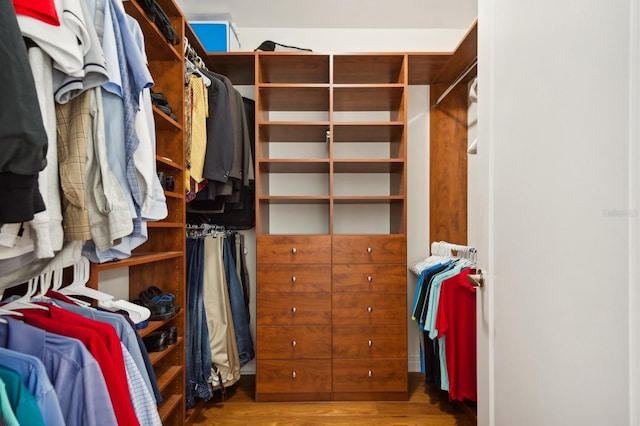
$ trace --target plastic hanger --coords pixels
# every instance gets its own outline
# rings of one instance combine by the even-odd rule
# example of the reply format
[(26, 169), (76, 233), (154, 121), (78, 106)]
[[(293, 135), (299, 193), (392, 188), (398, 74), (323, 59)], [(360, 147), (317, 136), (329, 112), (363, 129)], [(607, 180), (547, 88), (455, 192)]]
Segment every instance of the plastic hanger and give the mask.
[(17, 299), (6, 304), (1, 307), (8, 311), (12, 311), (16, 309), (37, 309), (48, 310), (47, 307), (32, 303), (31, 299), (37, 290), (40, 276), (32, 278), (28, 281), (27, 286), (27, 290), (25, 294)]
[(67, 286), (59, 290), (60, 293), (66, 295), (73, 295), (84, 296), (101, 302), (111, 300), (114, 298), (113, 296), (98, 290), (92, 288), (86, 287), (89, 277), (89, 261), (86, 257), (82, 256), (79, 262), (73, 265), (73, 281)]
[[(52, 285), (51, 290), (55, 291), (60, 293), (60, 289), (63, 283), (63, 269), (60, 268), (53, 271)], [(71, 300), (79, 306), (90, 307), (91, 305), (90, 303), (83, 300), (72, 297), (73, 296), (66, 295), (67, 298)]]
[(88, 259), (83, 256), (80, 261), (73, 266), (74, 276), (72, 283), (65, 287), (60, 289), (59, 292), (67, 296), (72, 295), (84, 296), (96, 300), (100, 307), (110, 310), (115, 310), (122, 309), (128, 312), (131, 320), (136, 324), (148, 319), (152, 315), (148, 308), (123, 300), (115, 300), (114, 296), (108, 294), (85, 286), (89, 278), (90, 264)]

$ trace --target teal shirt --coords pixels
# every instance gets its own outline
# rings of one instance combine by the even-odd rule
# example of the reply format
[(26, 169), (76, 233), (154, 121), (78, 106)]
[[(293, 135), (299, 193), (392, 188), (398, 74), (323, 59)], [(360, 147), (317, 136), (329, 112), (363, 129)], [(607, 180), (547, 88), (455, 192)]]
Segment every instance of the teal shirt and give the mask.
[(0, 379), (0, 415), (4, 421), (7, 426), (20, 426), (8, 397), (6, 389), (4, 382)]
[(17, 372), (0, 366), (0, 379), (4, 382), (7, 397), (12, 408), (19, 425), (40, 426), (44, 426), (45, 424), (36, 400), (23, 382), (21, 377)]

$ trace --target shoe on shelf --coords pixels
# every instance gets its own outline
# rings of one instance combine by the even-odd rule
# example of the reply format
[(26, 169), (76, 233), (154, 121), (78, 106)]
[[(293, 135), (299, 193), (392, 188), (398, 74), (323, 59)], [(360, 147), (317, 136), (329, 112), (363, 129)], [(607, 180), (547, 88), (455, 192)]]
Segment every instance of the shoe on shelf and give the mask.
[(177, 327), (175, 326), (168, 326), (170, 327), (165, 327), (158, 330), (166, 332), (167, 336), (167, 341), (168, 345), (173, 345), (177, 343)]
[(156, 330), (144, 337), (142, 339), (147, 350), (147, 352), (159, 352), (163, 351), (167, 349), (169, 345), (168, 341), (169, 337), (169, 333), (163, 330)]

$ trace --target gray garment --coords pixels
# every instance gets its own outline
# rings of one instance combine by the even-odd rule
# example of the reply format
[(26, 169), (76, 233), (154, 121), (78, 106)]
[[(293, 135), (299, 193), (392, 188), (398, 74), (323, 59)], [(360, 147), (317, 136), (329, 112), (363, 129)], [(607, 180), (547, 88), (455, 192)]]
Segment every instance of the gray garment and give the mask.
[(230, 79), (223, 75), (215, 73), (210, 73), (215, 77), (222, 81), (226, 87), (229, 99), (229, 109), (231, 117), (231, 123), (233, 130), (233, 151), (234, 153), (232, 166), (229, 175), (229, 177), (241, 180), (243, 173), (243, 125), (242, 121), (243, 109), (243, 104), (242, 97), (238, 91), (234, 88)]
[(32, 262), (36, 258), (35, 254), (36, 253), (32, 251), (15, 257), (0, 260), (0, 276), (10, 273), (20, 268), (26, 264)]
[(231, 124), (231, 115), (229, 97), (225, 84), (212, 73), (203, 69), (203, 73), (211, 79), (211, 84), (208, 89), (209, 109), (209, 115), (207, 119), (207, 146), (203, 171), (203, 177), (207, 179), (219, 182), (226, 183), (230, 174), (234, 159), (234, 145), (233, 128)]

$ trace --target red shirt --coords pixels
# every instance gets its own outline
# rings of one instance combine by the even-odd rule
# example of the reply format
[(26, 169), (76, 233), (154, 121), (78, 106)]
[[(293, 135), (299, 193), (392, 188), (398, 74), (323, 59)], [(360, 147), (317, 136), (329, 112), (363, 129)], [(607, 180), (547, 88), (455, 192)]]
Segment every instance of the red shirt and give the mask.
[(451, 400), (477, 400), (476, 335), (476, 289), (465, 279), (471, 270), (465, 269), (459, 274), (443, 281), (441, 289), (436, 320), (436, 327), (438, 331), (438, 339), (445, 334), (445, 354), (449, 383), (449, 396)]
[(49, 304), (41, 304), (49, 308), (49, 311), (38, 309), (22, 309), (18, 311), (24, 314), (24, 322), (42, 329), (46, 331), (80, 340), (94, 357), (103, 373), (114, 411), (119, 425), (127, 425), (140, 426), (132, 404), (128, 387), (123, 355), (119, 339), (113, 327), (107, 324), (92, 320)]
[(59, 19), (55, 8), (55, 4), (53, 0), (13, 0), (13, 4), (16, 12), (16, 14), (29, 16), (51, 25), (58, 26), (60, 25)]

